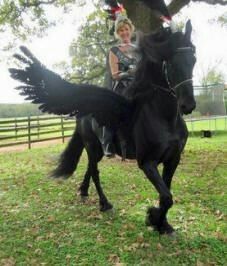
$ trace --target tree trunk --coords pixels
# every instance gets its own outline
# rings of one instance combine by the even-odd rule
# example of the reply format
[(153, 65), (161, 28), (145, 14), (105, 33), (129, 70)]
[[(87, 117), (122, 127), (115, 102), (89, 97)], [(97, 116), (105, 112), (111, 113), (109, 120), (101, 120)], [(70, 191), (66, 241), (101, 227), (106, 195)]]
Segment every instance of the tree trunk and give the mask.
[[(136, 0), (121, 0), (127, 12), (128, 17), (130, 18), (135, 25), (137, 29), (142, 31), (146, 33), (146, 32), (150, 32), (155, 30), (159, 27), (161, 22), (160, 21), (155, 13), (156, 12), (151, 11), (148, 7), (143, 5), (140, 1)], [(168, 6), (168, 9), (171, 15), (173, 16), (179, 12), (183, 7), (187, 5), (191, 2), (197, 2), (206, 3), (212, 5), (217, 5), (215, 4), (223, 5), (223, 6), (227, 5), (227, 0), (172, 0)]]
[(127, 12), (128, 17), (131, 19), (137, 30), (140, 30), (146, 33), (153, 31), (159, 27), (160, 25), (160, 20), (156, 17), (154, 12), (150, 10), (146, 5), (145, 7), (142, 3), (135, 1), (137, 0), (124, 0), (122, 1)]

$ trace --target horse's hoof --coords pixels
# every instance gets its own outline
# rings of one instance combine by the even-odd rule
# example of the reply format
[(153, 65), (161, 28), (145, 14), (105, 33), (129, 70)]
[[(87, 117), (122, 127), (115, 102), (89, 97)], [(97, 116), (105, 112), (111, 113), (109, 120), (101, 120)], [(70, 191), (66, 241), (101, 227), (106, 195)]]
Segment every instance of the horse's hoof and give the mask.
[(101, 212), (105, 212), (113, 209), (113, 205), (111, 203), (107, 202), (108, 203), (102, 204), (100, 206), (100, 210)]
[(148, 209), (146, 218), (145, 222), (146, 226), (151, 226), (155, 228), (153, 229), (156, 229), (159, 223), (160, 217), (160, 212), (159, 208), (152, 207)]
[(176, 231), (175, 230), (172, 232), (167, 234), (168, 237), (172, 239), (176, 239), (177, 235)]
[(88, 200), (88, 195), (81, 195), (80, 193), (81, 202), (84, 203)]
[(58, 176), (53, 174), (48, 175), (48, 178), (56, 181), (64, 181), (70, 177), (70, 175), (62, 175)]
[(171, 237), (174, 237), (175, 233), (175, 231), (173, 227), (167, 222), (167, 221), (166, 219), (163, 223), (163, 224), (159, 229), (159, 233), (162, 235), (167, 235)]
[(66, 178), (63, 176), (55, 176), (51, 175), (53, 176), (48, 176), (48, 179), (55, 182), (55, 183), (60, 184), (64, 183), (65, 182), (67, 178)]
[(170, 239), (174, 239), (172, 240), (176, 239), (177, 235), (175, 231), (171, 232), (167, 233), (168, 232), (164, 233), (160, 233), (159, 231), (160, 235), (160, 236), (167, 237)]

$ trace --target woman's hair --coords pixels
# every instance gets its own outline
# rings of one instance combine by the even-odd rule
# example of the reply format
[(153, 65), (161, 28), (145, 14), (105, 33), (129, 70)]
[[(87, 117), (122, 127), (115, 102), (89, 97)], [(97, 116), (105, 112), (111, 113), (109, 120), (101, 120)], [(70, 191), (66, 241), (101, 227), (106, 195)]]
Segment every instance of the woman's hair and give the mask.
[(130, 28), (132, 33), (134, 32), (135, 28), (130, 19), (125, 16), (120, 16), (120, 18), (119, 16), (115, 22), (115, 31), (114, 33), (116, 38), (119, 39), (119, 37), (118, 33), (119, 29), (125, 25), (128, 25)]

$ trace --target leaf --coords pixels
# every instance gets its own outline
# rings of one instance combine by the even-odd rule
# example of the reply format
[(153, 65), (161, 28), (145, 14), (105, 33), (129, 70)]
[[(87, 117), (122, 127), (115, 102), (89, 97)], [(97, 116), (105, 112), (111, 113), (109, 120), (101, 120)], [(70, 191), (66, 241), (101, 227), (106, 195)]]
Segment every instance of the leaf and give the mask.
[(202, 262), (198, 260), (197, 259), (196, 266), (204, 266), (206, 265)]
[(108, 261), (113, 264), (115, 265), (119, 265), (120, 261), (120, 259), (117, 254), (110, 254), (108, 258)]
[(55, 217), (53, 216), (48, 216), (47, 221), (50, 222), (54, 222), (55, 221)]
[(105, 243), (106, 241), (102, 236), (101, 234), (98, 234), (97, 239), (96, 237), (97, 241), (97, 242), (101, 243)]
[(124, 229), (129, 230), (134, 230), (135, 229), (135, 225), (131, 223), (127, 223), (129, 224), (125, 224), (123, 227)]
[(69, 254), (66, 255), (66, 260), (69, 260), (73, 257)]
[(41, 255), (42, 251), (41, 249), (37, 249), (33, 252), (37, 255)]
[(145, 239), (144, 238), (142, 231), (137, 237), (137, 242), (139, 243), (143, 243)]
[(10, 258), (1, 259), (0, 264), (2, 266), (12, 266), (16, 265), (16, 262), (14, 258), (10, 257)]

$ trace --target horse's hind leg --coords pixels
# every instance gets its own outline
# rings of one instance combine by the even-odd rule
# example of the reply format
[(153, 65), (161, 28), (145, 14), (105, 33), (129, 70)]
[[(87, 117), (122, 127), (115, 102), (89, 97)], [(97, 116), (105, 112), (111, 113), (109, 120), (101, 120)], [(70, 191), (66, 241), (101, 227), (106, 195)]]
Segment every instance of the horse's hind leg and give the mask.
[(83, 199), (87, 197), (88, 197), (88, 191), (90, 183), (91, 175), (89, 167), (88, 168), (85, 174), (83, 181), (80, 186), (79, 191), (81, 198)]
[[(100, 144), (98, 143), (90, 143), (86, 145), (86, 148), (88, 156), (88, 168), (87, 172), (90, 176), (89, 177), (85, 175), (85, 178), (82, 184), (82, 185), (85, 184), (85, 189), (89, 187), (89, 181), (91, 176), (92, 178), (92, 179), (95, 185), (98, 195), (99, 195), (100, 211), (105, 211), (109, 210), (113, 208), (112, 204), (110, 203), (105, 195), (101, 186), (100, 181), (98, 167), (98, 162), (102, 159), (103, 155), (102, 149)], [(88, 183), (88, 187), (86, 186)]]
[(92, 178), (96, 188), (98, 195), (99, 195), (100, 211), (104, 211), (102, 212), (109, 210), (113, 208), (112, 204), (108, 201), (103, 191), (100, 183), (99, 172), (97, 166), (97, 162), (95, 166), (94, 164), (92, 167)]

